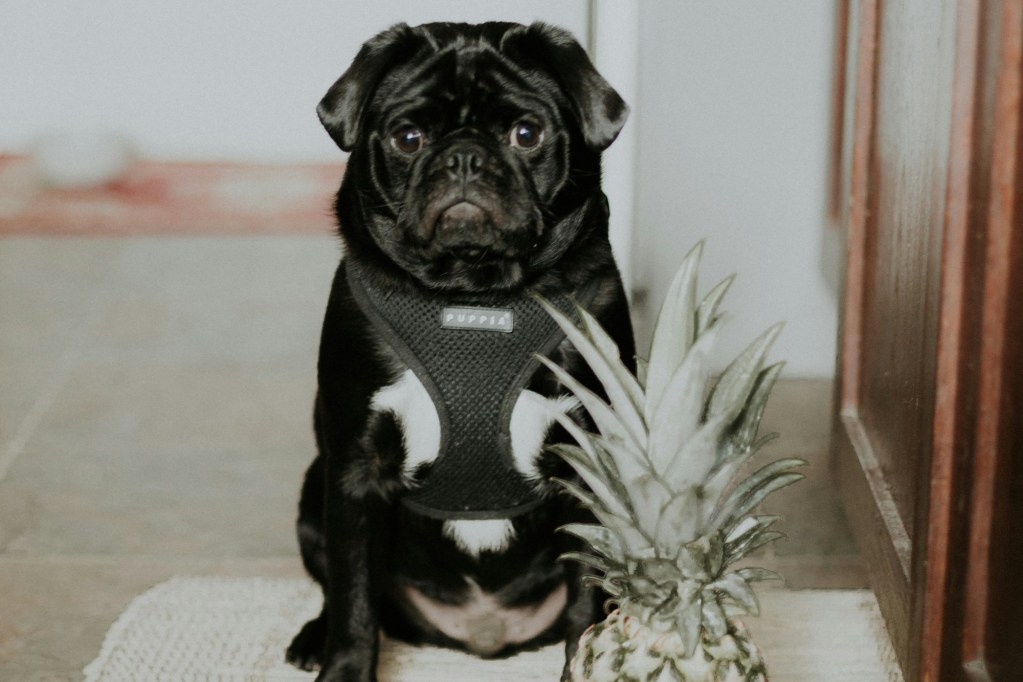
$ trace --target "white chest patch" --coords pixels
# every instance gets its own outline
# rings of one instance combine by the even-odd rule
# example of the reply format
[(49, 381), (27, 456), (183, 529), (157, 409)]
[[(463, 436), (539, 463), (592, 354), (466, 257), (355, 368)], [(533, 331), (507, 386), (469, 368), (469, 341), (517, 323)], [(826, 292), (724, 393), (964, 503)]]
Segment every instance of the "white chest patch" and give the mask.
[(398, 381), (377, 391), (371, 401), (372, 409), (379, 411), (391, 411), (397, 418), (402, 430), (406, 454), (403, 469), (403, 474), (407, 482), (411, 482), (413, 474), (420, 465), (432, 462), (438, 457), (441, 437), (440, 421), (432, 399), (420, 380), (410, 368), (404, 372)]
[(512, 451), (516, 469), (528, 479), (539, 481), (540, 476), (537, 465), (548, 432), (555, 419), (555, 412), (566, 413), (579, 406), (579, 401), (573, 396), (565, 395), (555, 399), (547, 399), (532, 391), (524, 390), (518, 398), (512, 412), (510, 423), (510, 431)]
[(515, 536), (515, 532), (512, 522), (506, 519), (496, 519), (492, 520), (458, 520), (446, 521), (443, 525), (443, 534), (453, 540), (462, 551), (477, 559), (483, 551), (500, 552), (506, 550)]

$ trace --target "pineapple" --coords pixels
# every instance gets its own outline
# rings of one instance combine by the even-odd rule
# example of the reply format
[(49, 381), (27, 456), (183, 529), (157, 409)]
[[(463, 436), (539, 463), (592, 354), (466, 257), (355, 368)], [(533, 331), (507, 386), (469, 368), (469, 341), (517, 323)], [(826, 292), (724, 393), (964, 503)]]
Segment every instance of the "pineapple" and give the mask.
[(743, 478), (739, 471), (755, 452), (777, 434), (756, 439), (760, 418), (782, 363), (764, 367), (765, 357), (782, 325), (769, 328), (728, 366), (708, 392), (710, 355), (721, 326), (717, 308), (732, 279), (725, 279), (697, 303), (696, 276), (702, 242), (685, 257), (659, 314), (648, 359), (635, 378), (622, 363), (616, 345), (590, 314), (579, 308), (580, 326), (555, 307), (541, 300), (604, 385), (610, 405), (548, 359), (539, 358), (582, 403), (600, 433), (589, 433), (558, 409), (552, 412), (578, 443), (552, 447), (574, 467), (589, 490), (563, 479), (558, 482), (593, 512), (600, 524), (570, 524), (561, 529), (582, 539), (593, 551), (565, 554), (595, 570), (586, 580), (603, 588), (617, 607), (606, 619), (587, 630), (569, 667), (574, 681), (766, 682), (766, 672), (759, 652), (737, 615), (758, 613), (759, 605), (750, 583), (779, 576), (763, 568), (726, 569), (746, 554), (783, 534), (770, 529), (777, 517), (753, 513), (765, 496), (804, 477), (791, 469), (806, 462), (782, 458)]

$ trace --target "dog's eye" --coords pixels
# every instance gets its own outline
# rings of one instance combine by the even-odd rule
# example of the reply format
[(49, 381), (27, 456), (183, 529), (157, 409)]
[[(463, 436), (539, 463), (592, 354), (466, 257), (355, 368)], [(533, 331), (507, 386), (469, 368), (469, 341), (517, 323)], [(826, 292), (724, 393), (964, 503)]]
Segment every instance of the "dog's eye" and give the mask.
[(532, 149), (539, 145), (543, 138), (543, 129), (539, 125), (527, 122), (518, 122), (512, 128), (510, 135), (509, 142), (512, 147), (523, 149)]
[(391, 136), (392, 147), (406, 154), (413, 154), (419, 151), (423, 146), (425, 142), (425, 136), (421, 130), (412, 126), (408, 126), (399, 130)]

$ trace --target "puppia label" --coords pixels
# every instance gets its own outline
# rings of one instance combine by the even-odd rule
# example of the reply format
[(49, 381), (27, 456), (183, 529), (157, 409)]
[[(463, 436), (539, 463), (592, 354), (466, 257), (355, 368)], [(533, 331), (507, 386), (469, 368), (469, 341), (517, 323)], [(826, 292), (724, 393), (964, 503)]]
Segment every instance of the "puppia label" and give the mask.
[(442, 309), (441, 326), (448, 329), (477, 330), (501, 332), (512, 332), (514, 325), (514, 315), (512, 310), (506, 309), (471, 307), (446, 307)]

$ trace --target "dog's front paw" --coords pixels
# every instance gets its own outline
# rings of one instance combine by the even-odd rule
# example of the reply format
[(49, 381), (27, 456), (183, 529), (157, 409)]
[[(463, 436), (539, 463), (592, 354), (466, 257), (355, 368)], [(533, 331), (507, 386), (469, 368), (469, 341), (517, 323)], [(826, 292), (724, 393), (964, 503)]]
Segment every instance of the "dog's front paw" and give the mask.
[(362, 655), (337, 653), (324, 660), (326, 636), (326, 618), (322, 615), (306, 623), (287, 648), (286, 655), (287, 662), (305, 671), (320, 670), (315, 682), (376, 682), (374, 657), (369, 652)]
[(366, 656), (346, 655), (335, 655), (326, 662), (317, 677), (315, 682), (376, 682), (375, 666)]
[(305, 671), (312, 671), (321, 667), (326, 635), (326, 626), (324, 617), (322, 615), (306, 623), (297, 635), (293, 639), (286, 652), (286, 661), (291, 664)]

